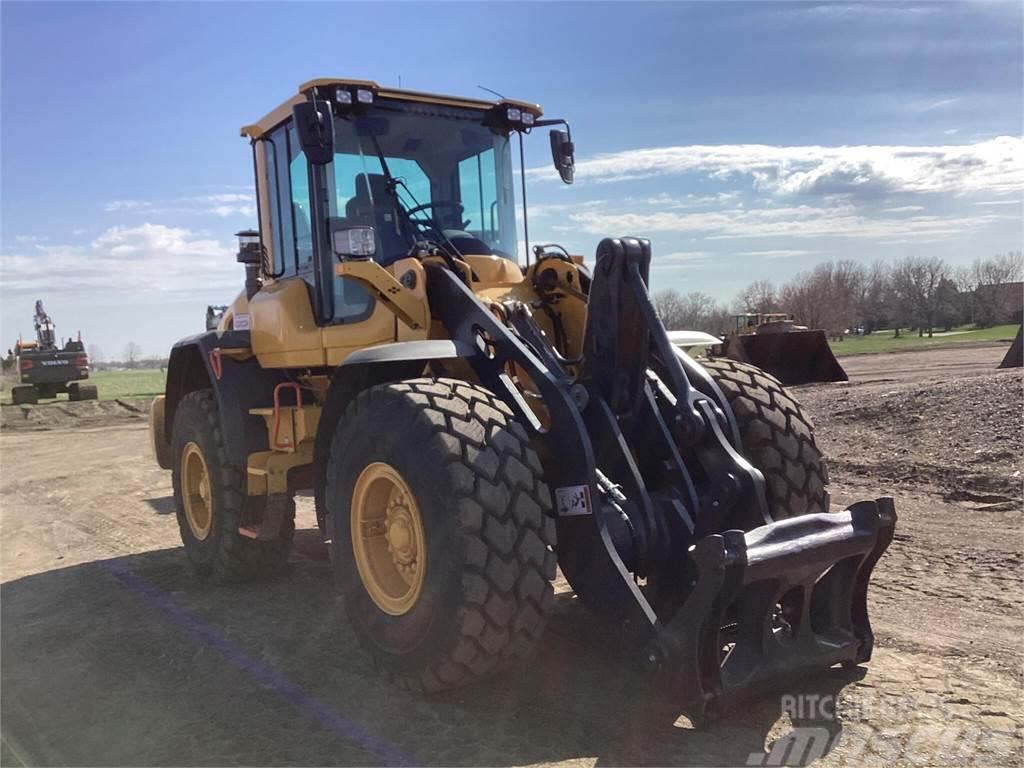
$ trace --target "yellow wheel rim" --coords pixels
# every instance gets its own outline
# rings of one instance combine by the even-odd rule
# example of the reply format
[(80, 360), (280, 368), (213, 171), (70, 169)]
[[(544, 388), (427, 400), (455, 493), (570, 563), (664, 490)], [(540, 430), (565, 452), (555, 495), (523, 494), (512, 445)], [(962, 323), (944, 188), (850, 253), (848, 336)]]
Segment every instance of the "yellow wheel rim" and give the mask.
[(206, 540), (212, 527), (213, 511), (212, 489), (209, 471), (201, 449), (195, 442), (189, 442), (183, 449), (181, 462), (182, 490), (185, 516), (194, 537), (198, 540)]
[(422, 520), (414, 497), (400, 474), (388, 464), (376, 462), (364, 468), (355, 483), (351, 508), (351, 535), (355, 560), (360, 578), (367, 592), (379, 608), (387, 614), (398, 616), (407, 613), (415, 604), (422, 590), (426, 565), (426, 541)]

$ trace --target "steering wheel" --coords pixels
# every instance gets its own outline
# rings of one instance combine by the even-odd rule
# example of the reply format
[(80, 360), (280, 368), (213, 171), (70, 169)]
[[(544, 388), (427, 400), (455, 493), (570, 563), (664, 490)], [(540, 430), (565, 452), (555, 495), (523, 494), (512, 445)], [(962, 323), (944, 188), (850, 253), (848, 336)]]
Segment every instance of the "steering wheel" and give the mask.
[[(448, 209), (456, 211), (460, 224), (460, 229), (465, 226), (462, 220), (462, 216), (465, 210), (464, 206), (459, 202), (451, 200), (438, 200), (413, 207), (407, 211), (410, 222), (422, 229), (432, 229), (440, 232), (442, 228), (433, 212), (435, 209), (442, 208)], [(413, 218), (417, 213), (421, 213), (430, 209), (432, 213), (428, 219), (419, 219)]]

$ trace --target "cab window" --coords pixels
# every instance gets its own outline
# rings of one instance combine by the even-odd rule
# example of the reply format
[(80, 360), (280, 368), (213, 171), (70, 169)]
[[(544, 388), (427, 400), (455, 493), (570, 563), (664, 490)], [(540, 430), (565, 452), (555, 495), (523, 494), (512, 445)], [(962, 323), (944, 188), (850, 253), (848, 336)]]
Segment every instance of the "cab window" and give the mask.
[(497, 196), (498, 189), (495, 178), (495, 154), (493, 148), (464, 159), (458, 163), (458, 173), (460, 197), (466, 223), (466, 229), (471, 235), (487, 242), (494, 242), (497, 238), (498, 222), (496, 218), (498, 205)]
[(311, 204), (308, 166), (305, 155), (300, 149), (294, 125), (290, 124), (287, 133), (289, 149), (289, 172), (291, 208), (295, 241), (296, 268), (300, 274), (310, 272), (313, 267), (313, 245), (311, 221)]
[(291, 186), (287, 129), (283, 126), (277, 129), (264, 139), (265, 147), (271, 224), (273, 236), (273, 251), (276, 277), (294, 276), (297, 271), (296, 251)]

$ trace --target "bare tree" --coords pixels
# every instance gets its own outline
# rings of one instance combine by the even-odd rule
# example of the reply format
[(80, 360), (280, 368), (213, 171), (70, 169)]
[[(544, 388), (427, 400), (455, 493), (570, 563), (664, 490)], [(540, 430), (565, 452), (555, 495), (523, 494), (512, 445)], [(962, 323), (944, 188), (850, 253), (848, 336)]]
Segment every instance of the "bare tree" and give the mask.
[(92, 364), (101, 363), (104, 359), (103, 353), (100, 347), (94, 344), (90, 344), (87, 349), (87, 354), (91, 365)]
[(977, 287), (977, 271), (974, 266), (961, 266), (953, 270), (951, 278), (961, 296), (961, 304), (963, 313), (961, 319), (965, 322), (976, 323), (977, 300), (975, 294)]
[(945, 276), (940, 282), (937, 289), (935, 315), (935, 322), (948, 332), (959, 323), (963, 313), (963, 303), (961, 295), (954, 280)]
[(822, 284), (822, 289), (826, 302), (826, 320), (823, 327), (834, 337), (842, 338), (848, 329), (857, 324), (857, 299), (865, 279), (865, 269), (859, 264), (850, 260), (842, 260), (837, 262), (826, 262), (814, 270)]
[(1018, 281), (1024, 277), (1024, 253), (1017, 251), (1002, 255), (998, 254), (989, 259), (975, 261), (972, 268), (976, 285), (992, 284), (997, 285)]
[(864, 333), (871, 333), (880, 328), (885, 326), (888, 316), (886, 301), (886, 295), (889, 284), (889, 268), (885, 262), (880, 260), (873, 263), (869, 268), (863, 269), (859, 288), (856, 294), (855, 303), (856, 322)]
[(974, 262), (971, 269), (974, 293), (974, 321), (978, 326), (986, 327), (1008, 319), (1015, 305), (1020, 305), (1020, 287), (1013, 285), (1021, 280), (1024, 275), (1024, 253), (1017, 251)]
[(750, 284), (737, 295), (735, 302), (735, 308), (738, 313), (754, 312), (759, 313), (769, 313), (779, 311), (779, 304), (778, 295), (774, 285), (769, 280), (759, 280)]
[(710, 318), (718, 308), (717, 302), (710, 296), (702, 292), (697, 291), (686, 294), (682, 299), (680, 307), (681, 319), (681, 327), (692, 330), (704, 330)]
[(689, 293), (684, 296), (670, 288), (656, 293), (653, 298), (655, 309), (667, 330), (698, 330), (717, 335), (722, 333), (730, 326), (730, 316), (727, 308), (714, 300), (711, 296), (699, 291)]
[(782, 303), (797, 322), (813, 329), (822, 328), (824, 323), (825, 297), (821, 280), (814, 272), (803, 272), (796, 275), (782, 288), (780, 296)]
[(125, 364), (127, 368), (132, 369), (136, 367), (136, 364), (142, 354), (142, 349), (135, 341), (130, 341), (125, 347), (123, 355)]
[(902, 306), (910, 309), (912, 321), (916, 326), (921, 337), (926, 332), (932, 337), (941, 296), (939, 288), (943, 281), (948, 280), (949, 270), (948, 265), (939, 257), (920, 257), (910, 256), (899, 260), (893, 268), (892, 281), (894, 296), (897, 306)]
[(653, 295), (652, 301), (659, 318), (666, 329), (671, 330), (682, 328), (682, 298), (678, 292), (672, 289), (665, 289)]

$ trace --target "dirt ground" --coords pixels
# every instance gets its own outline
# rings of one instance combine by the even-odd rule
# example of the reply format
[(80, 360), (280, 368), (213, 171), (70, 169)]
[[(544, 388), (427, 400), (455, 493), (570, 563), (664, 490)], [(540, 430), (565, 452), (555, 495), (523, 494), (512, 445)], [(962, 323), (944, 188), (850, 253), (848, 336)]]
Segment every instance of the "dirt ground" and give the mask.
[(833, 506), (893, 494), (900, 518), (894, 543), (878, 567), (870, 599), (877, 640), (874, 660), (860, 671), (828, 673), (795, 688), (803, 711), (783, 715), (784, 701), (772, 696), (703, 731), (695, 731), (643, 677), (562, 582), (546, 640), (532, 663), (468, 690), (427, 698), (407, 694), (378, 679), (347, 627), (335, 618), (326, 551), (315, 529), (310, 498), (300, 498), (297, 547), (286, 575), (268, 583), (230, 588), (204, 587), (191, 579), (179, 543), (168, 476), (150, 460), (144, 403), (105, 404), (101, 412), (65, 413), (4, 406), (0, 435), (0, 578), (3, 764), (149, 765), (362, 764), (525, 765), (777, 765), (778, 752), (764, 754), (794, 733), (814, 736), (807, 757), (819, 765), (1018, 765), (1024, 762), (1021, 668), (1024, 662), (1021, 522), (1024, 418), (1022, 371), (994, 371), (1006, 346), (844, 358), (851, 383), (798, 387), (830, 459)]

